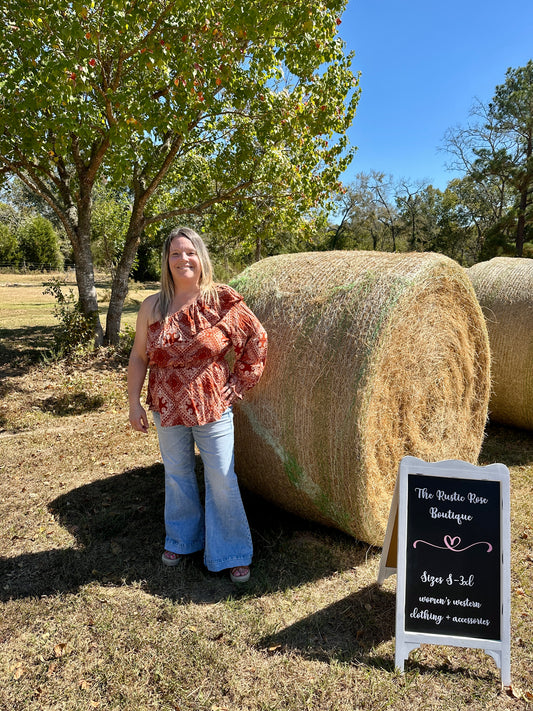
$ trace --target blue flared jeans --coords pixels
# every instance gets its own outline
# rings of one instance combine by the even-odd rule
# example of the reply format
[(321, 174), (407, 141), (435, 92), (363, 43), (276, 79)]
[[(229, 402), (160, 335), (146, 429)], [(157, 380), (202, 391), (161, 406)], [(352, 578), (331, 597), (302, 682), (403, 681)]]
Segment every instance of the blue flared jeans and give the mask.
[[(165, 473), (165, 549), (180, 554), (188, 554), (204, 549), (204, 563), (208, 570), (216, 572), (228, 568), (251, 564), (253, 551), (251, 535), (234, 468), (234, 442), (233, 413), (230, 407), (218, 421), (192, 427), (180, 426), (161, 427), (159, 412), (153, 412)], [(205, 500), (202, 506), (195, 471), (195, 442), (198, 448), (204, 466)]]

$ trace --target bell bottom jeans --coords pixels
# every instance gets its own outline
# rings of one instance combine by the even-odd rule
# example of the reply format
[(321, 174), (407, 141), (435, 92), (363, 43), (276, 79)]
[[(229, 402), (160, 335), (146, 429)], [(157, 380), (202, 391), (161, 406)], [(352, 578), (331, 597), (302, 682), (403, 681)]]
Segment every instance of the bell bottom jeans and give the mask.
[[(234, 442), (233, 413), (230, 407), (218, 421), (191, 427), (181, 425), (166, 427), (161, 426), (159, 412), (152, 412), (157, 431), (165, 472), (165, 549), (180, 554), (188, 554), (204, 549), (204, 563), (207, 569), (214, 572), (251, 563), (253, 550), (251, 535), (234, 468)], [(194, 443), (196, 443), (204, 465), (205, 501), (202, 507), (195, 470)]]

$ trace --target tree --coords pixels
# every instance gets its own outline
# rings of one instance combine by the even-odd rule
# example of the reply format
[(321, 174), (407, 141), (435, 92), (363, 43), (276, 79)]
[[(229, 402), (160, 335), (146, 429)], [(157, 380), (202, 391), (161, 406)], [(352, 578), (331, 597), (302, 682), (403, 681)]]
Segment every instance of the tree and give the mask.
[(23, 260), (33, 267), (51, 270), (61, 269), (63, 266), (63, 257), (60, 250), (60, 240), (50, 221), (43, 217), (39, 216), (28, 220), (22, 224), (17, 233), (18, 241)]
[(349, 186), (343, 186), (338, 193), (335, 200), (335, 212), (339, 222), (331, 226), (328, 247), (333, 250), (342, 248), (346, 239), (350, 240), (352, 236), (351, 224), (355, 213), (360, 203), (360, 196), (356, 189), (354, 185)]
[(399, 220), (394, 202), (392, 177), (376, 171), (369, 173), (359, 173), (353, 183), (337, 194), (336, 209), (340, 222), (330, 228), (329, 247), (335, 249), (352, 248), (378, 250), (396, 249), (396, 239), (398, 234)]
[(466, 127), (450, 130), (445, 135), (445, 149), (456, 157), (453, 167), (465, 169), (468, 179), (483, 189), (485, 205), (492, 210), (494, 218), (492, 228), (495, 232), (500, 225), (502, 231), (508, 228), (511, 219), (514, 225), (515, 256), (522, 256), (526, 232), (533, 218), (533, 59), (524, 67), (506, 70), (506, 82), (497, 86), (492, 101), (487, 105), (477, 102), (472, 111), (473, 122)]
[(467, 174), (461, 179), (457, 178), (448, 183), (447, 192), (453, 193), (456, 197), (456, 213), (458, 222), (464, 233), (464, 242), (462, 248), (463, 259), (469, 264), (473, 264), (483, 259), (489, 259), (499, 252), (494, 250), (494, 237), (498, 236), (506, 242), (512, 238), (511, 231), (507, 229), (502, 218), (504, 210), (499, 208), (501, 201), (501, 195), (498, 185), (480, 184)]
[(516, 256), (522, 256), (525, 237), (526, 221), (533, 219), (531, 212), (533, 201), (533, 59), (524, 67), (507, 70), (505, 83), (496, 87), (493, 101), (489, 106), (490, 117), (496, 124), (501, 132), (507, 139), (507, 145), (497, 155), (480, 156), (481, 168), (502, 175), (507, 174), (516, 194), (515, 208), (516, 214)]
[(377, 219), (387, 230), (390, 234), (391, 246), (393, 252), (397, 251), (397, 240), (400, 228), (398, 213), (395, 206), (394, 196), (395, 188), (392, 176), (385, 176), (383, 172), (372, 171), (369, 178), (368, 187), (374, 197), (374, 203), (377, 209)]
[(207, 216), (205, 223), (206, 230), (209, 236), (209, 246), (211, 253), (222, 261), (225, 273), (229, 273), (233, 265), (239, 267), (275, 254), (299, 251), (316, 248), (318, 235), (325, 221), (325, 214), (318, 210), (311, 210), (304, 214), (294, 209), (291, 199), (281, 204), (273, 197), (269, 196), (260, 201), (240, 201), (234, 205), (222, 204), (214, 206)]
[[(301, 213), (324, 201), (352, 157), (344, 134), (352, 122), (358, 97), (357, 81), (350, 69), (351, 56), (346, 56), (336, 31), (346, 0), (329, 0), (325, 5), (298, 0), (288, 3), (271, 3), (267, 0), (146, 0), (77, 0), (67, 3), (56, 0), (0, 0), (0, 17), (6, 30), (0, 39), (0, 105), (5, 123), (0, 139), (0, 164), (5, 175), (16, 175), (54, 209), (72, 246), (81, 308), (86, 315), (98, 314), (91, 246), (92, 207), (95, 183), (104, 176), (116, 190), (129, 190), (131, 206), (125, 239), (113, 280), (105, 334), (107, 341), (116, 343), (128, 278), (143, 230), (156, 223), (200, 214), (215, 203), (272, 199), (285, 203), (289, 198)], [(103, 342), (102, 326), (96, 317), (96, 341)]]
[(127, 193), (112, 190), (106, 183), (95, 185), (91, 225), (91, 238), (94, 266), (105, 270), (114, 275), (118, 261), (123, 250), (131, 205)]
[(423, 199), (422, 194), (425, 187), (420, 183), (413, 185), (407, 180), (402, 180), (398, 188), (396, 199), (397, 206), (404, 223), (404, 231), (409, 235), (408, 240), (408, 246), (411, 251), (419, 251), (420, 231), (420, 223), (422, 219), (422, 209)]
[(17, 239), (15, 235), (6, 224), (0, 222), (0, 266), (18, 266), (21, 256)]

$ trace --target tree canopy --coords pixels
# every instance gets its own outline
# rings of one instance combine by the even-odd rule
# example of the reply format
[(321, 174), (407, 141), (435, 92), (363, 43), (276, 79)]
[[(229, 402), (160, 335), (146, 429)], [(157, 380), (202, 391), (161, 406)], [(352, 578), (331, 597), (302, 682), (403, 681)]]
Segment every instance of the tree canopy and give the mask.
[[(522, 256), (525, 240), (533, 222), (533, 59), (525, 67), (507, 69), (505, 82), (497, 86), (492, 100), (487, 103), (478, 101), (472, 111), (472, 120), (467, 126), (450, 129), (445, 136), (445, 147), (454, 157), (454, 167), (464, 170), (472, 205), (478, 217), (477, 227), (491, 216), (492, 236), (500, 236), (511, 229), (513, 230), (516, 256)], [(480, 216), (480, 208), (485, 217)]]
[[(217, 203), (269, 201), (269, 209), (278, 205), (303, 213), (325, 202), (352, 156), (345, 134), (354, 117), (358, 96), (357, 81), (337, 31), (346, 0), (271, 2), (267, 0), (145, 0), (78, 0), (67, 3), (57, 0), (0, 0), (0, 17), (6, 30), (0, 38), (0, 106), (4, 120), (0, 141), (0, 170), (5, 176), (15, 175), (48, 203), (60, 221), (72, 246), (81, 306), (86, 314), (98, 313), (91, 247), (92, 208), (95, 184), (103, 176), (115, 190), (128, 192), (130, 203), (122, 250), (116, 262), (107, 323), (107, 340), (116, 342), (127, 281), (143, 230), (153, 224), (199, 214)], [(97, 337), (102, 341), (103, 333), (97, 318)]]
[(328, 238), (322, 240), (326, 248), (356, 248), (401, 251), (411, 250), (440, 252), (468, 265), (500, 255), (533, 256), (533, 59), (525, 67), (507, 69), (505, 82), (495, 88), (492, 102), (475, 102), (468, 125), (448, 129), (444, 139), (444, 149), (453, 156), (451, 167), (462, 173), (462, 177), (451, 180), (444, 192), (425, 183), (401, 179), (376, 171), (358, 174), (352, 184), (343, 188), (336, 196), (338, 224), (330, 227)]

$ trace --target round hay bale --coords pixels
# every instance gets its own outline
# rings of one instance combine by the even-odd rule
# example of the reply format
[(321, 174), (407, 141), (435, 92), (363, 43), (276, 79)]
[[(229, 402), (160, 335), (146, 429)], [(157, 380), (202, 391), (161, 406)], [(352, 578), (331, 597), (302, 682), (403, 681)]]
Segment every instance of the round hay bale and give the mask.
[(467, 270), (486, 319), (490, 343), (492, 364), (492, 391), (489, 404), (489, 415), (491, 420), (533, 430), (533, 259), (500, 257), (475, 265)]
[(233, 283), (268, 330), (269, 344), (268, 363), (261, 381), (236, 408), (236, 463), (241, 481), (246, 487), (290, 511), (309, 519), (333, 526), (373, 545), (382, 545), (399, 461), (407, 453), (431, 461), (453, 458), (476, 462), (484, 434), (490, 385), (488, 340), (485, 322), (468, 277), (460, 266), (442, 255), (336, 251), (282, 255), (265, 259), (246, 269)]

